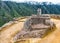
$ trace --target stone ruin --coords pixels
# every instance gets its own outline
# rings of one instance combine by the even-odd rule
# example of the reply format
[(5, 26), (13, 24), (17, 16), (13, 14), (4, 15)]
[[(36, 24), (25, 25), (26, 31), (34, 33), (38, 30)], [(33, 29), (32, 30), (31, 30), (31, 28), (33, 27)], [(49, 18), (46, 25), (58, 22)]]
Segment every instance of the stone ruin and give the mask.
[(25, 21), (27, 22), (25, 22), (22, 30), (16, 35), (14, 39), (18, 40), (17, 39), (32, 38), (41, 38), (45, 35), (43, 34), (46, 34), (48, 30), (52, 30), (55, 25), (50, 19), (50, 15), (42, 15), (44, 14), (40, 15), (42, 14), (36, 14), (38, 15), (33, 15), (28, 18), (29, 19)]

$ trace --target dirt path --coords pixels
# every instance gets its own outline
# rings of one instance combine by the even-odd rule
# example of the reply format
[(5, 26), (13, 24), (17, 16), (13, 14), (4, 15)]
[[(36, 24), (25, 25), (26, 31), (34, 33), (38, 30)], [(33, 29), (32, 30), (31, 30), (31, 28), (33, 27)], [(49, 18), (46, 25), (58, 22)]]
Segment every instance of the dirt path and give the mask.
[[(22, 29), (24, 22), (19, 22), (11, 26), (6, 29), (3, 30), (5, 31), (0, 32), (0, 43), (11, 43), (11, 40), (16, 33)], [(24, 19), (20, 21), (25, 21), (27, 19)]]
[(37, 41), (37, 43), (60, 43), (60, 20), (52, 19), (51, 19), (56, 25), (57, 29), (52, 33), (41, 40)]
[[(18, 22), (17, 24), (12, 25), (12, 26), (8, 27), (9, 28), (1, 32), (1, 34), (0, 34), (0, 43), (11, 43), (12, 40), (11, 40), (17, 32), (20, 31), (22, 29), (24, 22)], [(31, 39), (30, 41), (31, 41), (31, 43), (60, 43), (60, 20), (56, 20), (56, 19), (51, 19), (56, 25), (57, 26), (57, 29), (54, 32), (48, 35), (49, 35), (42, 39), (38, 39), (38, 40), (37, 39)], [(26, 19), (23, 19), (26, 20)], [(36, 40), (36, 41), (35, 40)], [(35, 41), (35, 42), (34, 41)]]

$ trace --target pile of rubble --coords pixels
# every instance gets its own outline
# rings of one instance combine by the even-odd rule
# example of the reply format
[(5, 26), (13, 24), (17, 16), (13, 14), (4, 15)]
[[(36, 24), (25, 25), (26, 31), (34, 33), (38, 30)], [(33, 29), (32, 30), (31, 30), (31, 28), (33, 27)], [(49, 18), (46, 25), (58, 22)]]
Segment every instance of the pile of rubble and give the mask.
[(46, 35), (47, 31), (52, 30), (55, 25), (51, 20), (50, 22), (50, 17), (47, 15), (38, 15), (40, 16), (36, 15), (32, 15), (25, 23), (22, 30), (14, 37), (15, 40), (19, 39), (30, 38), (42, 38), (44, 35), (45, 33)]

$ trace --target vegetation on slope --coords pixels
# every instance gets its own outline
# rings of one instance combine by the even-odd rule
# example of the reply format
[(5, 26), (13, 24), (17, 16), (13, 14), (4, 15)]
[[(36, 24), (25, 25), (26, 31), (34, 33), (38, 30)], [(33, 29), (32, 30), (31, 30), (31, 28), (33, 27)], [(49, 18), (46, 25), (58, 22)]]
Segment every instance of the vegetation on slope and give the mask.
[(7, 22), (13, 20), (13, 18), (15, 18), (23, 16), (30, 16), (32, 14), (36, 14), (37, 13), (37, 9), (40, 8), (42, 9), (42, 14), (60, 14), (60, 5), (54, 4), (53, 5), (50, 1), (50, 3), (44, 2), (40, 3), (36, 2), (31, 2), (19, 3), (8, 1), (0, 1), (0, 26), (1, 26)]

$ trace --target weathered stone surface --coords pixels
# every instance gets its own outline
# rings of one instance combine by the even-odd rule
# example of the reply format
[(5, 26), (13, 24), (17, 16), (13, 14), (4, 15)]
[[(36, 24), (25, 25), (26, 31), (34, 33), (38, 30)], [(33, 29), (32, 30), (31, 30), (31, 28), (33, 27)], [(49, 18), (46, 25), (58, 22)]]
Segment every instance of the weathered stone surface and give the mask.
[(34, 16), (30, 16), (30, 17), (25, 23), (21, 32), (19, 32), (16, 36), (15, 35), (16, 39), (20, 39), (24, 38), (22, 39), (27, 38), (42, 38), (44, 34), (46, 34), (48, 30), (50, 30), (53, 26), (54, 28), (54, 23), (50, 20), (50, 16), (48, 15), (42, 15), (36, 16), (38, 15), (32, 15)]

